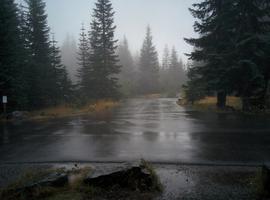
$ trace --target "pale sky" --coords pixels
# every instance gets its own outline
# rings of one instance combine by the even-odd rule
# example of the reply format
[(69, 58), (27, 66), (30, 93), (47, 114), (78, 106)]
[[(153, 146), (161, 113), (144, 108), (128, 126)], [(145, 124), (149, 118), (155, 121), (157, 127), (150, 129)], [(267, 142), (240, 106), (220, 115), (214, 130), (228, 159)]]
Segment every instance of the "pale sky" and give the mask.
[[(196, 36), (193, 30), (194, 19), (188, 10), (194, 2), (198, 2), (200, 0), (112, 0), (115, 13), (115, 24), (117, 25), (116, 34), (116, 39), (121, 39), (125, 35), (129, 42), (130, 47), (133, 53), (135, 53), (139, 51), (142, 45), (143, 40), (145, 36), (146, 28), (148, 24), (151, 26), (155, 44), (161, 58), (166, 43), (170, 48), (174, 45), (182, 58), (185, 62), (188, 59), (183, 54), (189, 52), (193, 49), (183, 41), (183, 37), (191, 37)], [(45, 0), (47, 6), (48, 22), (51, 29), (55, 34), (56, 39), (61, 43), (67, 34), (71, 34), (78, 40), (82, 22), (88, 27), (91, 20), (92, 9), (96, 0)], [(18, 0), (16, 1), (20, 2), (23, 0)]]

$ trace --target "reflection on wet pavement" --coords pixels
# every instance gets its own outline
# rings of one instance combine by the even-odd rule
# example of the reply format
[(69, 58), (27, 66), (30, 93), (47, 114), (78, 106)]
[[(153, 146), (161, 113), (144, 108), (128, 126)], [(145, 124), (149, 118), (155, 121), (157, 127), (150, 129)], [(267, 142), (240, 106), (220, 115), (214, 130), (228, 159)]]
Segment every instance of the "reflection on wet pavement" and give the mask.
[(113, 117), (109, 120), (103, 121), (98, 121), (86, 116), (73, 118), (61, 119), (44, 122), (24, 122), (26, 123), (0, 125), (0, 158), (1, 162), (37, 162), (60, 161), (130, 161), (144, 158), (151, 161), (162, 162), (203, 163), (260, 163), (270, 161), (270, 119), (263, 116), (246, 116), (238, 114), (227, 114), (203, 113), (197, 112), (180, 107), (176, 103), (176, 99), (130, 99), (125, 102), (113, 113)]

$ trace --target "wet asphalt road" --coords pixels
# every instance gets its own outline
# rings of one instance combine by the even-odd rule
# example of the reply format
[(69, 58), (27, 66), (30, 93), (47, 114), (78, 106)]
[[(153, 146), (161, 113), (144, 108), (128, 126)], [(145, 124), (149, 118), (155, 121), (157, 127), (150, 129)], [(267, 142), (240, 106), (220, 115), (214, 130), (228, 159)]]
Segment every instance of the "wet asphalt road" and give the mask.
[(111, 118), (107, 116), (105, 121), (92, 119), (84, 116), (72, 118), (52, 120), (44, 122), (30, 122), (7, 124), (0, 124), (0, 163), (17, 162), (78, 162), (82, 161), (91, 162), (98, 161), (102, 162), (109, 161), (113, 162), (120, 161), (134, 161), (142, 158), (156, 162), (166, 162), (200, 164), (259, 164), (270, 161), (270, 119), (264, 116), (229, 114), (204, 113), (192, 111), (176, 105), (176, 99), (132, 99), (125, 102), (115, 110)]

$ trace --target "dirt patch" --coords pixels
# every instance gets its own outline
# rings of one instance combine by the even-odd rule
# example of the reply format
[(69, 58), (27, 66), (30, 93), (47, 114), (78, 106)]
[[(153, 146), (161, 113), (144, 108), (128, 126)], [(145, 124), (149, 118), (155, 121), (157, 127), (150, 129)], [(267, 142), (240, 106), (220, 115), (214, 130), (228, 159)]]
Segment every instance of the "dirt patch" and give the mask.
[[(29, 112), (24, 116), (23, 121), (40, 121), (54, 119), (58, 118), (71, 117), (86, 115), (92, 116), (94, 118), (98, 120), (103, 120), (105, 121), (111, 118), (112, 112), (115, 107), (119, 106), (120, 103), (115, 101), (107, 100), (100, 100), (95, 102), (91, 102), (83, 106), (65, 105), (61, 105), (40, 110)], [(18, 118), (12, 118), (12, 117), (8, 119), (0, 118), (0, 121), (9, 121), (18, 120)]]

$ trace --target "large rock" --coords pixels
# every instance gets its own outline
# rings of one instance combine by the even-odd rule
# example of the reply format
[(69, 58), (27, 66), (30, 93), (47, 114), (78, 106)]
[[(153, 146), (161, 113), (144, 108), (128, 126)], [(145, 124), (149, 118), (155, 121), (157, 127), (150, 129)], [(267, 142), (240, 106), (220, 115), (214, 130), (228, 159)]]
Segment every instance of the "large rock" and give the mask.
[(150, 172), (142, 167), (139, 167), (135, 166), (137, 167), (132, 167), (106, 174), (101, 174), (97, 172), (94, 172), (84, 179), (84, 183), (91, 186), (102, 188), (106, 189), (114, 186), (118, 186), (122, 188), (131, 189), (129, 190), (146, 191), (151, 191), (153, 187), (154, 189), (154, 184), (156, 184)]
[(16, 192), (26, 192), (24, 191), (30, 192), (36, 189), (36, 188), (49, 187), (62, 187), (68, 184), (68, 175), (64, 173), (52, 173), (45, 178), (35, 182), (31, 183), (20, 188), (16, 189)]

